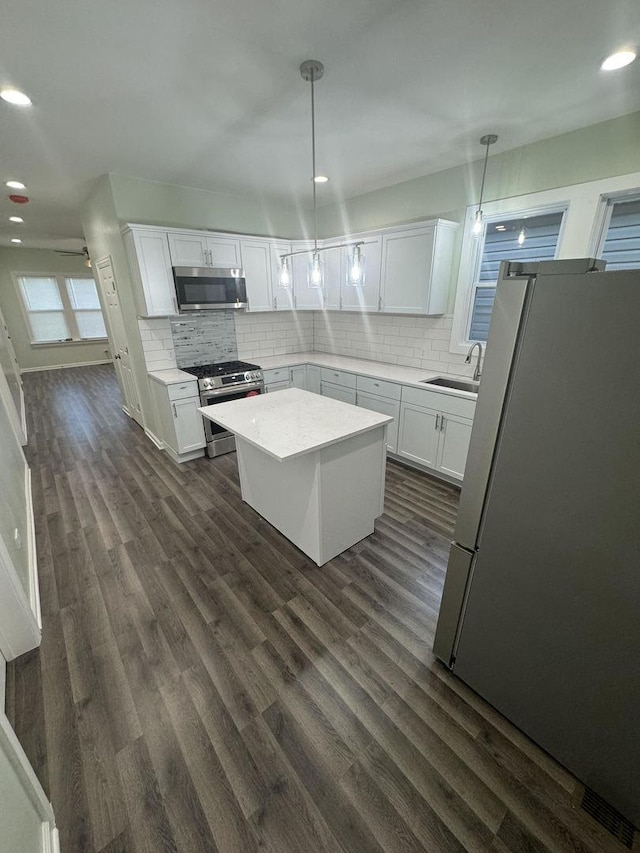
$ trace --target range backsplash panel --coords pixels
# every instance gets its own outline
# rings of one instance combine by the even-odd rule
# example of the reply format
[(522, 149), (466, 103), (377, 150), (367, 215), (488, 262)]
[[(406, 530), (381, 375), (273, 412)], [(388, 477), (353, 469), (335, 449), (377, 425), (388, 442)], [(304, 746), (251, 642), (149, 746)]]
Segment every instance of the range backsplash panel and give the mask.
[(182, 317), (170, 320), (177, 366), (183, 367), (238, 359), (234, 313), (234, 309), (221, 309), (203, 314), (195, 314), (189, 317)]

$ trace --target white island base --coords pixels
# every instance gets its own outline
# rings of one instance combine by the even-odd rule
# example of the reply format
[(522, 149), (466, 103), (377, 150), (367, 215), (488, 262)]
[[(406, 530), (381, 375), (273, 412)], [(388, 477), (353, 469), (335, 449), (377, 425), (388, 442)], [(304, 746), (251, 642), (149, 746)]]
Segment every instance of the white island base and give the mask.
[(236, 441), (242, 496), (246, 502), (320, 566), (372, 533), (375, 519), (382, 514), (384, 495), (384, 470), (386, 455), (383, 426), (373, 431), (359, 435), (302, 456), (280, 462), (237, 436)]
[(235, 432), (242, 499), (320, 566), (372, 533), (376, 519), (383, 511), (386, 453), (385, 432), (389, 417), (297, 389), (289, 389), (263, 396), (217, 404), (201, 409), (202, 414)]

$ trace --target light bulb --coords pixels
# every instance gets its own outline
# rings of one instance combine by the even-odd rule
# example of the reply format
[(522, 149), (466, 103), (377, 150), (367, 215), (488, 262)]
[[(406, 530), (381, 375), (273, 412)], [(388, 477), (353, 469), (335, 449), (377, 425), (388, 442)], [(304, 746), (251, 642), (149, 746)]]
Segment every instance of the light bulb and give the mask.
[(601, 65), (601, 69), (606, 71), (617, 70), (629, 64), (635, 60), (636, 56), (635, 51), (629, 50), (622, 50), (611, 55), (604, 60)]
[(361, 251), (359, 245), (353, 248), (352, 261), (350, 271), (350, 279), (352, 284), (356, 285), (361, 283), (363, 275)]
[(520, 232), (518, 237), (518, 241), (519, 245), (523, 245), (525, 241), (526, 237), (524, 228), (522, 228)]
[(310, 285), (316, 287), (320, 287), (322, 283), (322, 271), (321, 267), (320, 256), (318, 252), (314, 252), (312, 256), (310, 275)]
[(482, 212), (479, 208), (476, 213), (473, 228), (473, 234), (478, 235), (482, 232), (483, 222)]
[(24, 93), (18, 90), (10, 88), (5, 88), (0, 91), (0, 98), (11, 104), (19, 106), (28, 106), (32, 103), (30, 98)]
[(289, 287), (291, 282), (289, 269), (288, 258), (281, 258), (280, 281), (280, 285), (283, 287)]

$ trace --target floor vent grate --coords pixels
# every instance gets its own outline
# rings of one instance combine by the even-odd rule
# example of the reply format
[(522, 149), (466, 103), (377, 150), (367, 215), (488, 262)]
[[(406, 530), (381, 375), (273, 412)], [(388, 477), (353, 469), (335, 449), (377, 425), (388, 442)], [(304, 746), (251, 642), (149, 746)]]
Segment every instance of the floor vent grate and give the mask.
[(597, 821), (610, 833), (627, 847), (632, 850), (635, 836), (635, 827), (601, 797), (590, 788), (585, 787), (581, 808)]

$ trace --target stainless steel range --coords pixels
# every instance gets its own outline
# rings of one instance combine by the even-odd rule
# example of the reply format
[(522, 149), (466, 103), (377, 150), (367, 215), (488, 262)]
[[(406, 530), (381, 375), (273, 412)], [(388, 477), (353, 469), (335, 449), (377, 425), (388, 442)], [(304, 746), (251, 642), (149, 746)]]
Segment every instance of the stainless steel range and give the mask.
[[(180, 368), (198, 378), (201, 405), (206, 406), (254, 395), (264, 393), (263, 373), (259, 365), (239, 361), (229, 361), (220, 363)], [(235, 450), (235, 438), (233, 434), (208, 419), (203, 419), (207, 444), (206, 448), (207, 456), (212, 458)]]

